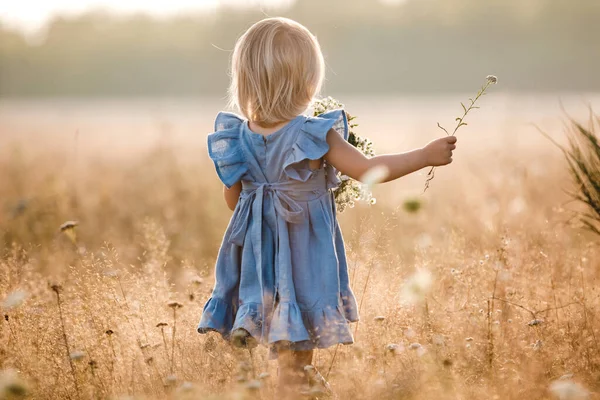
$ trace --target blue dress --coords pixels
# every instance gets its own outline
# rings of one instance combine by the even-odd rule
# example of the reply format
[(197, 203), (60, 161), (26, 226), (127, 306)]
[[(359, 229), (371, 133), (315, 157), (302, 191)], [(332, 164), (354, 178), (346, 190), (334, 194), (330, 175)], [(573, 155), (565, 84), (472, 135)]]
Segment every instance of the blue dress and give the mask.
[(311, 170), (307, 161), (321, 159), (329, 149), (326, 139), (327, 132), (334, 127), (346, 140), (348, 136), (348, 122), (344, 110), (334, 110), (316, 117), (298, 116), (281, 129), (267, 136), (250, 131), (247, 121), (232, 113), (221, 112), (217, 115), (214, 132), (208, 136), (208, 151), (221, 181), (228, 187), (241, 180), (242, 192), (223, 239), (216, 263), (216, 281), (210, 298), (204, 306), (197, 332), (217, 331), (227, 340), (238, 329), (244, 329), (258, 342), (271, 348), (270, 358), (276, 358), (280, 344), (297, 351), (328, 347), (338, 343), (350, 344), (354, 341), (348, 324), (359, 320), (355, 297), (350, 287), (343, 238), (337, 221), (333, 191), (340, 183), (336, 170), (325, 162), (319, 169)]

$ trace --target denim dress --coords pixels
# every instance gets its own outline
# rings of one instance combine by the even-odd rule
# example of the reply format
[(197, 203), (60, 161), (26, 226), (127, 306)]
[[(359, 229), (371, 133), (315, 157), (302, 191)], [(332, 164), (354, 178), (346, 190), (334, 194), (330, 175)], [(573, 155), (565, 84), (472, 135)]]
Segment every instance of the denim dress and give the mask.
[(215, 270), (216, 281), (211, 296), (204, 306), (198, 330), (201, 334), (216, 330), (227, 340), (238, 330), (245, 330), (259, 343), (269, 347), (271, 360), (276, 358), (279, 346), (298, 351), (329, 347), (338, 343), (350, 344), (354, 341), (348, 324), (359, 320), (355, 297), (349, 285), (348, 270), (342, 235), (337, 221), (333, 190), (340, 184), (335, 168), (324, 161), (319, 169), (311, 169), (308, 161), (322, 159), (329, 149), (326, 139), (327, 132), (332, 128), (348, 139), (348, 122), (344, 110), (334, 110), (315, 117), (298, 116), (278, 131), (266, 136), (250, 131), (247, 121), (232, 113), (222, 112), (217, 115), (214, 132), (208, 136), (208, 151), (221, 181), (229, 188), (241, 180), (242, 191), (220, 247)]

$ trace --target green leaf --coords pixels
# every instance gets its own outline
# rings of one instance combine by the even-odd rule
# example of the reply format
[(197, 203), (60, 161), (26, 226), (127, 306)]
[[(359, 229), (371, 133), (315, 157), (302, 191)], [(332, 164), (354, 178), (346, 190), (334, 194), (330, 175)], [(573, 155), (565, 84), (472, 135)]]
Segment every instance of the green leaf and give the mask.
[(446, 132), (447, 135), (449, 135), (449, 133), (445, 128), (441, 126), (439, 122), (438, 121), (437, 126), (445, 132)]
[(456, 121), (460, 121), (463, 119), (459, 117), (458, 117), (454, 120)]
[(461, 102), (461, 105), (465, 113), (467, 113), (467, 110), (464, 104)]

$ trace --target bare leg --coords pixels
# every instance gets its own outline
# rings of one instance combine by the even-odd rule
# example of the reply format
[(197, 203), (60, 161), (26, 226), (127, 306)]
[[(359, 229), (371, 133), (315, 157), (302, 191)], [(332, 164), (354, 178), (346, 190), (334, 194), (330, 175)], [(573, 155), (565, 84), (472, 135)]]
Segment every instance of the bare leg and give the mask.
[(293, 400), (301, 398), (299, 391), (302, 383), (305, 383), (304, 366), (308, 365), (312, 363), (313, 354), (313, 350), (305, 351), (296, 351), (281, 349), (278, 352), (279, 375), (278, 384), (278, 398), (285, 400)]

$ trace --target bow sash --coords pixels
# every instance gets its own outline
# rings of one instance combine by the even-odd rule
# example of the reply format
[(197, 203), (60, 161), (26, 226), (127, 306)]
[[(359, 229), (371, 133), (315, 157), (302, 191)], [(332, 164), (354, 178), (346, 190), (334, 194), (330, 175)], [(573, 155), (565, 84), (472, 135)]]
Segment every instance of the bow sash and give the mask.
[[(263, 259), (263, 237), (262, 233), (264, 220), (263, 213), (271, 212), (275, 214), (276, 222), (279, 217), (290, 223), (300, 223), (306, 217), (306, 210), (297, 202), (310, 199), (309, 193), (322, 194), (326, 192), (325, 176), (320, 170), (318, 175), (306, 182), (288, 181), (272, 183), (262, 183), (250, 181), (242, 181), (242, 189), (245, 196), (240, 197), (240, 203), (231, 223), (231, 232), (229, 240), (239, 246), (243, 246), (248, 231), (249, 219), (253, 218), (252, 231), (252, 248), (256, 263), (257, 272), (262, 295), (262, 307), (263, 317), (262, 332), (263, 338), (267, 339), (272, 315), (277, 301), (295, 301), (295, 296), (292, 285), (283, 284), (288, 290), (281, 290), (281, 298), (278, 297), (280, 287), (279, 282), (279, 250), (276, 245), (278, 241), (274, 245), (275, 255), (269, 255), (269, 259), (275, 260), (272, 266), (270, 262), (265, 263)], [(265, 203), (265, 197), (270, 197), (271, 201)], [(277, 222), (275, 236), (279, 235)], [(270, 210), (265, 209), (266, 203), (270, 205)], [(289, 276), (291, 280), (291, 271)], [(293, 197), (289, 194), (293, 193)]]

